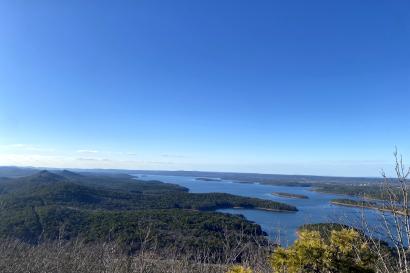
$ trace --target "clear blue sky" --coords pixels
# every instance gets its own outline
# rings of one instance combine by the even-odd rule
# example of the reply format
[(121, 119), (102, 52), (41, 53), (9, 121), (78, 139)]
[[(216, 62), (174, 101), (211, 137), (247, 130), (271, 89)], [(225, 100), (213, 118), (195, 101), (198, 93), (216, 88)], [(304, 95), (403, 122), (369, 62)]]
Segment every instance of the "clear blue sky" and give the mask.
[(0, 165), (32, 165), (36, 166), (237, 171), (274, 173), (378, 176), (380, 169), (390, 165), (395, 144), (410, 163), (410, 1), (406, 0), (296, 0), (292, 1), (272, 0), (196, 0), (48, 1), (2, 0), (0, 4)]

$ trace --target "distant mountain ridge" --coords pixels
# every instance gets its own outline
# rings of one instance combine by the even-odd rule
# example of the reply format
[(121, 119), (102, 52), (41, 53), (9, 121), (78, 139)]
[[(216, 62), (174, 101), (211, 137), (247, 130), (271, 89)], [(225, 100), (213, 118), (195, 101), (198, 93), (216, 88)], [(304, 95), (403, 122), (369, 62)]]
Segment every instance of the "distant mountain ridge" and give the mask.
[[(216, 178), (246, 182), (259, 182), (266, 183), (285, 182), (314, 183), (365, 183), (380, 182), (381, 178), (363, 177), (346, 177), (328, 176), (306, 175), (295, 175), (273, 174), (249, 173), (221, 172), (197, 171), (177, 171), (155, 170), (138, 170), (116, 169), (71, 169), (41, 168), (42, 169), (46, 169), (52, 172), (71, 171), (69, 172), (78, 173), (113, 174), (143, 174), (160, 175), (183, 176)], [(28, 167), (0, 166), (0, 177), (17, 177), (29, 175), (38, 172), (40, 168)]]

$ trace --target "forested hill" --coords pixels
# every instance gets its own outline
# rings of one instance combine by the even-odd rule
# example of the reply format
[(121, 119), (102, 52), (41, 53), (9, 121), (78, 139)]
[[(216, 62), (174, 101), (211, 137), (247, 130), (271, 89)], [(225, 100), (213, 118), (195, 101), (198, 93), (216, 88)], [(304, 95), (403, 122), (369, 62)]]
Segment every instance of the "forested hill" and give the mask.
[(65, 171), (54, 172), (42, 171), (29, 176), (0, 181), (0, 237), (14, 237), (33, 243), (60, 238), (69, 239), (80, 237), (90, 241), (114, 239), (127, 243), (135, 242), (148, 227), (157, 238), (159, 244), (165, 245), (170, 244), (183, 245), (188, 248), (200, 246), (220, 250), (225, 236), (224, 231), (247, 235), (249, 240), (253, 236), (264, 235), (259, 226), (246, 220), (242, 217), (232, 216), (211, 211), (220, 208), (244, 207), (286, 211), (296, 211), (295, 207), (277, 202), (218, 193), (194, 194), (188, 192), (186, 188), (156, 181), (138, 181), (127, 175), (86, 175)]
[(253, 198), (243, 197), (222, 193), (206, 193), (198, 194), (188, 193), (187, 189), (177, 185), (164, 183), (157, 181), (139, 181), (123, 175), (115, 176), (86, 176), (66, 171), (57, 174), (46, 171), (42, 171), (33, 175), (21, 178), (9, 180), (0, 184), (0, 199), (3, 208), (18, 208), (30, 206), (61, 205), (79, 208), (96, 209), (123, 210), (154, 209), (170, 209), (177, 208), (199, 210), (213, 210), (223, 208), (241, 207), (274, 210), (296, 211), (295, 207), (281, 203)]

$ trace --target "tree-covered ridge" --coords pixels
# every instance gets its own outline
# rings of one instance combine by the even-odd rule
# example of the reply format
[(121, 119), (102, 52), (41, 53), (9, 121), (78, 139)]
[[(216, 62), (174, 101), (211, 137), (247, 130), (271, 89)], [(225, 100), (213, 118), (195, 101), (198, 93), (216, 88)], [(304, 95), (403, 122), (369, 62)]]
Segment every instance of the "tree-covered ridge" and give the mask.
[(340, 184), (336, 185), (330, 184), (323, 184), (315, 186), (315, 191), (326, 193), (335, 194), (351, 195), (352, 196), (363, 197), (373, 199), (378, 199), (382, 200), (385, 199), (382, 188), (380, 184), (367, 185), (344, 185)]
[(207, 248), (215, 252), (222, 251), (222, 244), (228, 234), (237, 235), (241, 232), (245, 241), (250, 241), (253, 236), (260, 237), (263, 233), (260, 227), (239, 217), (210, 212), (200, 212), (175, 209), (169, 210), (142, 210), (121, 212), (117, 211), (95, 210), (79, 210), (71, 208), (56, 206), (43, 206), (39, 207), (25, 208), (11, 211), (3, 209), (0, 213), (0, 237), (6, 238), (12, 235), (17, 238), (30, 243), (38, 243), (43, 241), (60, 239), (69, 240), (75, 238), (79, 238), (86, 241), (114, 241), (132, 248), (138, 248), (142, 238), (149, 232), (152, 240), (159, 247), (171, 246), (179, 248), (192, 248), (196, 247)]
[(187, 189), (176, 185), (153, 181), (139, 181), (127, 177), (123, 177), (77, 176), (65, 176), (44, 171), (35, 175), (13, 180), (0, 186), (0, 203), (3, 208), (19, 208), (28, 206), (61, 205), (89, 209), (128, 210), (153, 209), (171, 209), (175, 208), (201, 210), (211, 210), (236, 207), (255, 208), (283, 211), (296, 211), (296, 207), (281, 203), (254, 198), (243, 197), (222, 193), (204, 193), (198, 194), (188, 193)]
[(42, 188), (46, 188), (56, 183), (65, 184), (72, 184), (90, 187), (94, 189), (98, 189), (113, 190), (127, 192), (144, 192), (148, 193), (151, 191), (158, 193), (162, 191), (189, 191), (185, 188), (174, 184), (163, 183), (158, 181), (137, 181), (130, 176), (121, 174), (115, 175), (97, 175), (93, 174), (89, 175), (84, 175), (64, 170), (57, 173), (46, 171), (41, 171), (29, 176), (12, 179), (8, 179), (2, 182), (0, 180), (0, 194), (13, 193), (19, 193), (17, 194), (27, 193), (34, 190), (38, 190)]
[(65, 171), (57, 173), (43, 171), (30, 176), (3, 181), (0, 186), (0, 237), (5, 238), (14, 237), (32, 243), (36, 243), (49, 240), (81, 238), (86, 241), (99, 241), (114, 240), (134, 249), (138, 249), (138, 243), (148, 230), (158, 247), (170, 245), (183, 249), (200, 248), (208, 248), (218, 255), (222, 255), (222, 249), (227, 240), (236, 240), (239, 236), (243, 242), (254, 242), (256, 237), (265, 242), (264, 234), (259, 226), (241, 217), (212, 212), (214, 209), (240, 207), (268, 209), (282, 211), (296, 211), (296, 207), (276, 202), (221, 193), (205, 193), (197, 194), (189, 193), (186, 188), (156, 181), (139, 181), (125, 175), (116, 176), (84, 175)]

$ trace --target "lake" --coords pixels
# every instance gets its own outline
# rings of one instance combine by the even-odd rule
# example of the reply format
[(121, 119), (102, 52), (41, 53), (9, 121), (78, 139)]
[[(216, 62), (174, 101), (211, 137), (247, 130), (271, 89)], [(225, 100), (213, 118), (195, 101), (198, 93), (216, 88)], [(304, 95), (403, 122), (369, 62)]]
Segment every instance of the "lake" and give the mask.
[[(338, 206), (330, 204), (330, 199), (341, 198), (352, 198), (351, 196), (320, 193), (312, 191), (310, 187), (297, 187), (265, 185), (256, 183), (252, 184), (227, 180), (215, 181), (205, 181), (197, 180), (196, 177), (176, 176), (154, 175), (145, 175), (133, 174), (141, 180), (154, 180), (176, 184), (188, 188), (190, 192), (195, 193), (223, 192), (242, 196), (259, 198), (281, 202), (293, 205), (298, 208), (299, 212), (275, 212), (247, 209), (222, 209), (217, 211), (225, 213), (240, 214), (244, 216), (249, 220), (259, 224), (272, 240), (285, 246), (293, 243), (296, 238), (297, 228), (304, 224), (335, 222), (361, 228), (363, 216), (368, 224), (374, 228), (380, 223), (379, 214), (373, 210), (363, 209), (351, 207)], [(271, 192), (282, 192), (306, 195), (310, 199), (298, 199), (273, 196)]]

